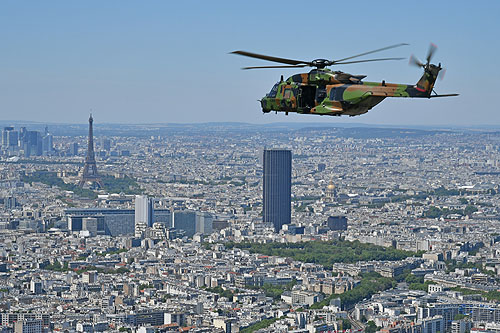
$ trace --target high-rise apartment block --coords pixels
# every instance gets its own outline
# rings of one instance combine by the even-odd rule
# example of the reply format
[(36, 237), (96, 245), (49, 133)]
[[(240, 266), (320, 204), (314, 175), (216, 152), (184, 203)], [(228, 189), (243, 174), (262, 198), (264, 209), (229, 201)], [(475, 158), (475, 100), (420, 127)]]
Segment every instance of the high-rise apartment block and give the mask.
[(153, 223), (153, 200), (145, 195), (137, 195), (135, 199), (135, 224), (143, 224), (149, 227), (151, 227)]

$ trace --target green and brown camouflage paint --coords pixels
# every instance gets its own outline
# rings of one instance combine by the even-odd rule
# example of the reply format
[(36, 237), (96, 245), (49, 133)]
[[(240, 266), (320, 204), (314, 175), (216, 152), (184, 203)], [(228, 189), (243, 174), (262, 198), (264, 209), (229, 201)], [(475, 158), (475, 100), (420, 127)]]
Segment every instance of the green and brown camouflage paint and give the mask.
[[(431, 65), (415, 85), (399, 84), (380, 82), (363, 82), (362, 80), (365, 76), (355, 75), (327, 69), (314, 69), (307, 73), (297, 74), (290, 77), (285, 81), (278, 82), (269, 93), (261, 101), (262, 110), (267, 113), (271, 111), (282, 112), (295, 112), (305, 114), (330, 115), (335, 116), (346, 115), (353, 116), (363, 114), (367, 112), (386, 98), (393, 97), (429, 98), (439, 71), (437, 66)], [(305, 97), (305, 92), (309, 92), (309, 96)]]

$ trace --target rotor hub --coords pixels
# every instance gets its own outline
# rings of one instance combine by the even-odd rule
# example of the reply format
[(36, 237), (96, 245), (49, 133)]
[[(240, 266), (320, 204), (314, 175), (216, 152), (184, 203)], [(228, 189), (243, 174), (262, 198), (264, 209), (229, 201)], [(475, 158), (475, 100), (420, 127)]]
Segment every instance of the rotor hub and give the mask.
[(433, 64), (429, 64), (426, 68), (426, 72), (427, 70), (432, 76), (437, 77), (439, 73), (442, 69), (440, 65), (438, 66), (437, 66)]
[(329, 66), (333, 63), (332, 62), (326, 59), (316, 59), (311, 62), (312, 64), (312, 66), (319, 68), (326, 68), (324, 67)]

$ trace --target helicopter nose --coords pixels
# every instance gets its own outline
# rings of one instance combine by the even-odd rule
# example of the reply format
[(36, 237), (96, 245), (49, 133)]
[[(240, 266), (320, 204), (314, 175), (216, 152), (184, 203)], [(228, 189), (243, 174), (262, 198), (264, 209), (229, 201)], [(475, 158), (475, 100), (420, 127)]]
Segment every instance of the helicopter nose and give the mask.
[(267, 110), (266, 105), (267, 107), (267, 102), (265, 98), (264, 98), (260, 100), (260, 102), (263, 112), (268, 112), (271, 110)]

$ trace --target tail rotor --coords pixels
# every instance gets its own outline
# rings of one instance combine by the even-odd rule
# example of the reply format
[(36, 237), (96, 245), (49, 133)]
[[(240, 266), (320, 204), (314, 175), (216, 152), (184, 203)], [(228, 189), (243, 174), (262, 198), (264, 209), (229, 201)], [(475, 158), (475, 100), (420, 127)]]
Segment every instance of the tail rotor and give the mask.
[(442, 80), (440, 81), (444, 80), (444, 79), (446, 72), (446, 68), (443, 68), (438, 74), (438, 79)]
[(431, 42), (426, 58), (426, 63), (424, 63), (417, 58), (413, 55), (410, 57), (409, 64), (413, 66), (420, 67), (424, 69), (425, 74), (427, 74), (433, 81), (439, 77), (441, 80), (444, 78), (444, 74), (445, 70), (441, 66), (441, 62), (437, 65), (430, 63), (437, 49), (437, 46)]
[(412, 54), (409, 60), (409, 65), (415, 66), (418, 67), (425, 67), (425, 64), (424, 64), (418, 59), (413, 55)]
[(458, 94), (444, 94), (438, 95), (434, 90), (434, 85), (437, 78), (443, 80), (447, 69), (442, 68), (440, 63), (437, 65), (430, 63), (437, 49), (437, 46), (431, 42), (426, 58), (426, 64), (423, 63), (413, 55), (410, 57), (409, 64), (413, 66), (420, 67), (424, 69), (424, 73), (414, 87), (421, 93), (417, 93), (418, 97), (426, 97), (430, 98), (437, 97), (443, 97), (458, 96)]
[[(437, 47), (435, 44), (431, 43), (426, 57), (426, 62), (425, 64), (413, 55), (411, 55), (409, 62), (409, 64), (417, 67), (421, 67), (427, 70), (430, 66), (430, 62), (432, 59), (437, 49)], [(432, 65), (439, 68), (441, 68), (440, 63), (439, 66)]]
[(425, 92), (427, 96), (430, 96), (435, 82), (437, 78), (443, 79), (444, 75), (444, 71), (440, 73), (443, 68), (442, 68), (440, 63), (437, 65), (430, 63), (438, 47), (435, 44), (431, 43), (425, 59), (427, 63), (424, 63), (414, 56), (413, 55), (410, 57), (409, 64), (414, 66), (424, 68), (424, 73), (416, 85), (416, 89), (422, 92)]

